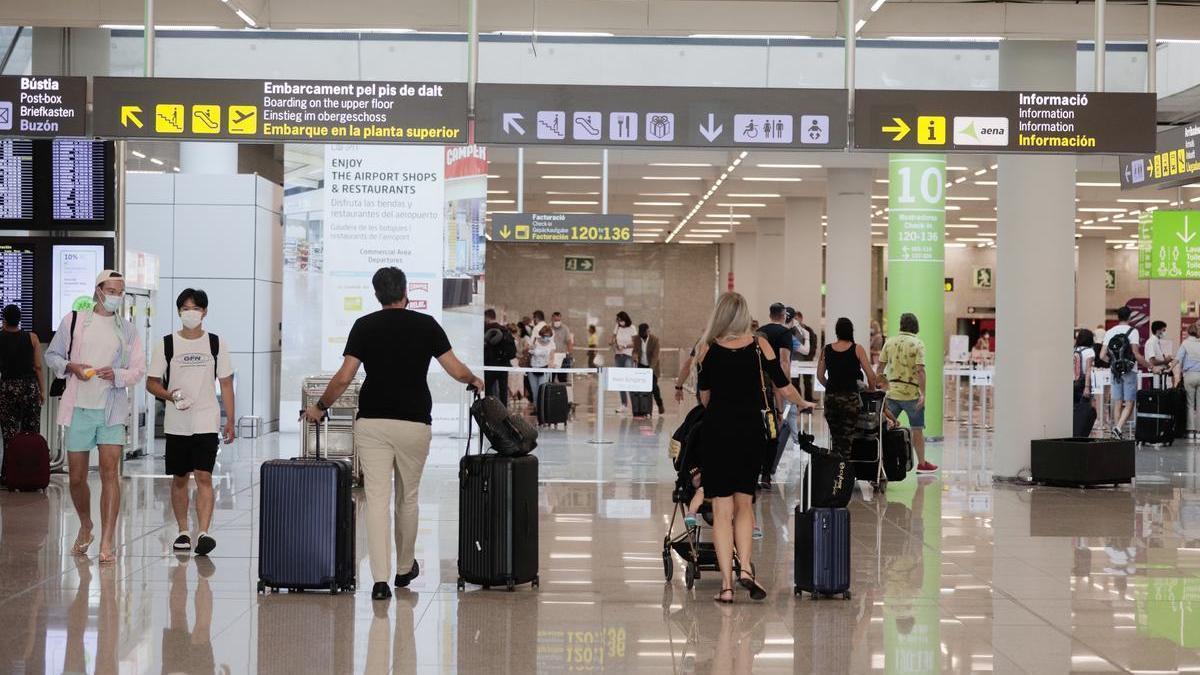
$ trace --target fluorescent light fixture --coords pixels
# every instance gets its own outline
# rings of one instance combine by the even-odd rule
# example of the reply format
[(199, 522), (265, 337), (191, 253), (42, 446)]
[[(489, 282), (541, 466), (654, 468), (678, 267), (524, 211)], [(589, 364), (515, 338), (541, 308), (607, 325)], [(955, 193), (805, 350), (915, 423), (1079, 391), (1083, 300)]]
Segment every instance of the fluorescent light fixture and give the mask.
[(598, 191), (547, 191), (543, 194), (549, 195), (564, 196), (596, 196), (600, 194)]
[(964, 182), (968, 179), (967, 178), (966, 176), (961, 176), (952, 181), (956, 184), (959, 184)]
[(875, 0), (870, 9), (872, 13), (877, 11), (887, 0)]
[(948, 196), (944, 198), (948, 201), (990, 201), (990, 197), (976, 196)]
[(866, 19), (860, 19), (856, 22), (855, 29), (856, 34), (861, 30), (864, 25), (865, 27)]
[(488, 189), (487, 194), (509, 194), (509, 190), (489, 190)]
[(989, 180), (990, 181), (974, 181), (974, 185), (981, 186), (995, 186), (998, 184), (997, 181), (993, 181)]
[(1080, 212), (1093, 213), (1125, 213), (1126, 209), (1110, 207), (1080, 207), (1076, 210)]
[(598, 166), (602, 163), (594, 161), (558, 161), (538, 160), (534, 164), (546, 166)]
[(671, 162), (658, 162), (656, 163), (649, 163), (648, 166), (663, 167), (688, 168), (707, 168), (715, 165), (708, 163)]
[[(712, 234), (726, 234), (732, 231), (729, 229), (695, 229), (691, 231), (695, 233)], [(700, 223), (701, 225), (706, 224), (704, 223)]]
[(966, 244), (960, 243), (945, 243), (944, 246), (946, 248), (966, 248)]
[(1076, 182), (1076, 187), (1120, 187), (1120, 182)]
[(651, 192), (649, 193), (638, 193), (638, 196), (651, 197), (689, 197), (693, 195), (687, 192)]
[(948, 211), (956, 211), (961, 210), (961, 207), (956, 205), (950, 205), (948, 204), (944, 206), (944, 209)]
[(801, 182), (803, 178), (797, 177), (770, 177), (748, 176), (743, 176), (740, 180), (751, 182)]
[(749, 219), (753, 217), (753, 216), (749, 214), (714, 214), (710, 213), (705, 215), (704, 218), (709, 219), (723, 220), (734, 219), (732, 220)]
[(141, 159), (145, 159), (146, 155), (143, 153), (136, 150), (132, 150), (131, 153), (133, 156)]
[[(671, 220), (651, 219), (633, 219), (632, 222), (638, 225), (643, 225), (670, 224)], [(657, 231), (662, 231), (660, 230), (654, 230)]]
[(637, 206), (672, 207), (677, 206), (683, 206), (683, 202), (663, 201), (635, 201), (633, 204)]
[(1114, 218), (1111, 222), (1116, 223), (1140, 224), (1140, 219), (1126, 219)]
[(601, 176), (589, 175), (544, 175), (540, 178), (548, 180), (600, 180)]
[(248, 26), (252, 28), (256, 28), (257, 24), (253, 18), (249, 14), (240, 8), (235, 10), (235, 14), (245, 22)]
[[(547, 204), (554, 205), (572, 205), (576, 206), (583, 205), (596, 205), (599, 203), (594, 200), (549, 200)], [(497, 203), (503, 203), (502, 201)]]
[(754, 165), (759, 168), (786, 169), (817, 169), (824, 168), (819, 164), (799, 164), (777, 163), (759, 163)]
[(491, 179), (500, 179), (501, 177), (500, 175), (494, 174), (488, 174), (487, 173), (486, 178)]
[(980, 169), (976, 171), (975, 170), (974, 175), (977, 176), (983, 175), (987, 173), (987, 169)]
[(716, 205), (720, 207), (741, 208), (764, 208), (768, 205), (764, 203), (717, 203)]
[(724, 235), (720, 234), (701, 233), (693, 232), (689, 232), (682, 235), (686, 238), (707, 238), (711, 239), (720, 238)]
[(643, 176), (642, 180), (667, 181), (699, 181), (703, 180), (703, 177), (697, 176)]
[(154, 157), (150, 157), (149, 160), (152, 163), (158, 165), (164, 165), (164, 161), (160, 159)]
[(962, 217), (958, 219), (962, 221), (981, 222), (996, 222), (998, 218), (992, 217)]
[(778, 193), (727, 193), (726, 197), (735, 198), (778, 198), (782, 196)]
[(945, 170), (952, 171), (967, 171), (969, 167), (963, 166), (948, 166)]
[(532, 37), (536, 36), (547, 37), (612, 37), (614, 34), (610, 32), (546, 31), (515, 31), (504, 30), (491, 32), (492, 35), (513, 36), (528, 36)]
[(1078, 228), (1081, 230), (1108, 231), (1118, 231), (1124, 228), (1120, 226), (1104, 225), (1082, 225)]
[(955, 240), (959, 242), (982, 243), (988, 243), (992, 241), (992, 239), (984, 237), (959, 237)]
[[(515, 204), (515, 200), (511, 199), (489, 199), (486, 201), (490, 204)], [(549, 202), (552, 204), (557, 202)]]
[(1140, 203), (1159, 204), (1164, 204), (1171, 203), (1171, 200), (1167, 199), (1145, 198), (1119, 198), (1115, 200), (1118, 203), (1131, 203), (1136, 204)]
[(946, 229), (977, 229), (979, 226), (976, 224), (963, 223), (959, 223), (951, 224), (948, 223), (944, 225)]
[(176, 166), (175, 166), (171, 169), (175, 172), (179, 172), (181, 171), (180, 167)]

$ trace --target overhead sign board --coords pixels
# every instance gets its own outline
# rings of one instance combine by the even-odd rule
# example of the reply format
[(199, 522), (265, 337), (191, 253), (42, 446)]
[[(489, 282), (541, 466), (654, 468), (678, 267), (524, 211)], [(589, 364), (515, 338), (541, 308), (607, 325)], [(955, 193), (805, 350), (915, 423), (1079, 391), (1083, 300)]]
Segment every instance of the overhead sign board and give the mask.
[(1157, 211), (1141, 215), (1139, 238), (1139, 279), (1200, 279), (1200, 211)]
[(85, 77), (19, 76), (0, 76), (0, 136), (40, 137), (73, 136), (81, 137), (86, 135), (87, 82)]
[(632, 243), (632, 215), (570, 214), (528, 214), (493, 214), (491, 223), (490, 236), (493, 241), (532, 243)]
[(1155, 144), (1156, 102), (1154, 94), (1131, 93), (982, 91), (857, 90), (855, 98), (854, 148), (864, 150), (1005, 153), (1115, 154), (1153, 152)]
[(556, 145), (585, 145), (659, 147), (784, 148), (796, 150), (845, 149), (847, 96), (846, 90), (814, 89), (614, 86), (479, 84), (476, 91), (476, 132), (478, 142), (487, 144)]
[(1200, 180), (1200, 157), (1197, 153), (1197, 143), (1200, 139), (1200, 122), (1171, 128), (1156, 135), (1156, 148), (1152, 154), (1124, 155), (1120, 157), (1120, 179), (1122, 190), (1151, 186), (1172, 187)]
[(100, 137), (284, 142), (289, 141), (343, 143), (419, 143), (458, 144), (467, 142), (467, 92), (465, 84), (437, 82), (266, 80), (95, 77), (93, 91), (94, 134)]

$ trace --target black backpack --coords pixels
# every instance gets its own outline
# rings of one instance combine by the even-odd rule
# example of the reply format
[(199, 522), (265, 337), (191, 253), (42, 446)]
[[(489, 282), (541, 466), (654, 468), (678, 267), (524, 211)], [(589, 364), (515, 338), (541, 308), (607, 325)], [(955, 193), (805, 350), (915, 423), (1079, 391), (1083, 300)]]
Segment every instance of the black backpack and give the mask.
[(511, 334), (506, 329), (495, 327), (487, 330), (484, 337), (484, 349), (485, 365), (498, 366), (508, 366), (516, 355), (516, 349), (515, 342)]
[(1133, 350), (1133, 344), (1129, 335), (1136, 329), (1131, 326), (1125, 332), (1114, 335), (1108, 343), (1108, 353), (1111, 371), (1114, 377), (1120, 377), (1136, 370), (1136, 362)]
[[(169, 384), (171, 365), (174, 353), (173, 344), (173, 340), (174, 334), (168, 334), (163, 337), (164, 349), (164, 354), (166, 365), (162, 380), (162, 386), (169, 391)], [(216, 334), (208, 333), (210, 349), (211, 354), (213, 358), (213, 377), (217, 380), (217, 359), (220, 349), (220, 343), (219, 338)]]

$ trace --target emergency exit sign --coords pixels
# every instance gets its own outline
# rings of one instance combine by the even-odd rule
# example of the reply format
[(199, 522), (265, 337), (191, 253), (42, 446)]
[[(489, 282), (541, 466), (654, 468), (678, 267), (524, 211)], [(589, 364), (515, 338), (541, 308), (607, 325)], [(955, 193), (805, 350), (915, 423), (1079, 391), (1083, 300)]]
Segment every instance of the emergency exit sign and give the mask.
[(593, 257), (581, 256), (566, 256), (564, 259), (564, 270), (568, 272), (592, 273), (595, 269), (595, 262)]

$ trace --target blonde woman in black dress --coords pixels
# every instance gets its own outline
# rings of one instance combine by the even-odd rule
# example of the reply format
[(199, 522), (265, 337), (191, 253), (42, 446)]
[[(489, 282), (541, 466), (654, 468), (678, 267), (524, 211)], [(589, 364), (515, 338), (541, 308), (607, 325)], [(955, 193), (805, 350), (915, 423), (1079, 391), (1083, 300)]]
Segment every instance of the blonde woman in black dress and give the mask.
[(750, 313), (744, 297), (737, 293), (725, 293), (718, 300), (704, 338), (697, 352), (698, 387), (701, 403), (706, 406), (702, 435), (703, 457), (702, 485), (706, 496), (713, 502), (713, 538), (722, 577), (722, 589), (714, 600), (725, 603), (733, 602), (733, 554), (736, 547), (741, 565), (739, 584), (748, 590), (752, 599), (764, 600), (768, 592), (754, 579), (752, 562), (754, 517), (752, 500), (757, 486), (765, 437), (762, 410), (769, 404), (771, 385), (800, 409), (812, 408), (812, 404), (805, 401), (783, 373), (774, 351), (766, 340), (752, 334)]

